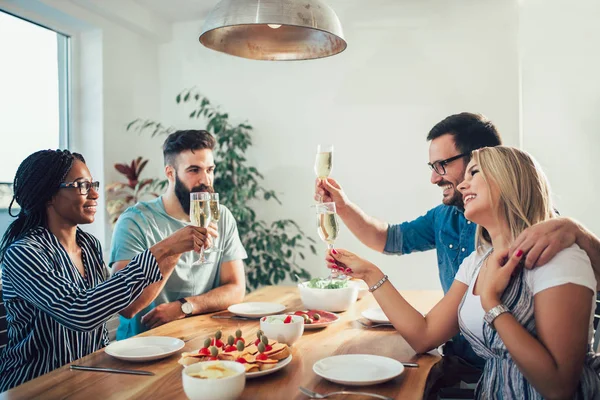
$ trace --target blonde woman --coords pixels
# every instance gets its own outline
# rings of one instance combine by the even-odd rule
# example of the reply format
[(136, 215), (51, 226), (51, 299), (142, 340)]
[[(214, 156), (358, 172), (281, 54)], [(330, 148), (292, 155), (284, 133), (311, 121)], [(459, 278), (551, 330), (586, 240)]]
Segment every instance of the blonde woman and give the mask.
[(338, 249), (328, 254), (328, 268), (338, 268), (341, 262), (352, 276), (364, 279), (371, 288), (376, 299), (397, 330), (419, 354), (435, 348), (459, 332), (464, 334), (477, 354), (487, 360), (476, 393), (477, 398), (600, 398), (600, 359), (591, 350), (596, 282), (589, 258), (577, 245), (562, 250), (546, 266), (530, 270), (520, 267), (523, 253), (520, 249), (509, 255), (508, 249), (520, 233), (528, 227), (555, 217), (546, 178), (533, 159), (526, 153), (510, 147), (499, 146), (474, 151), (463, 181), (458, 188), (463, 195), (465, 218), (478, 224), (475, 252), (462, 263), (450, 289), (443, 299), (424, 317), (405, 301), (377, 266), (347, 251)]

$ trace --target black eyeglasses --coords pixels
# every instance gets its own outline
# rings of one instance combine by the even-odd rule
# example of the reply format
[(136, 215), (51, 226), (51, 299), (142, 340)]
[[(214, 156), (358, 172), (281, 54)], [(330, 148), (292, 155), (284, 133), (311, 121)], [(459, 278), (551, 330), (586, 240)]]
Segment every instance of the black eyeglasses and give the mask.
[(89, 182), (91, 181), (83, 181), (79, 182), (75, 181), (77, 182), (71, 182), (61, 183), (59, 187), (62, 188), (78, 188), (81, 195), (86, 195), (88, 194), (90, 189), (92, 188), (96, 191), (98, 191), (100, 183), (99, 181)]
[(438, 174), (442, 176), (446, 174), (446, 171), (445, 166), (453, 161), (454, 161), (460, 158), (470, 155), (470, 153), (464, 153), (457, 155), (444, 160), (437, 161), (433, 163), (428, 163), (428, 166), (434, 171)]

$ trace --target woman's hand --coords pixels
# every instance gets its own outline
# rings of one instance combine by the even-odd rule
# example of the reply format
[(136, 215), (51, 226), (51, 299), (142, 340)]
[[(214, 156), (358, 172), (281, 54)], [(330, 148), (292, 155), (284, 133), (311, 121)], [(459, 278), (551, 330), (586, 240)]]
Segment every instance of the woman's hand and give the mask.
[(361, 258), (355, 254), (346, 250), (340, 249), (329, 249), (326, 256), (327, 267), (358, 279), (365, 279), (365, 277), (371, 273), (376, 271), (378, 267), (366, 260)]
[(523, 251), (519, 249), (509, 257), (509, 249), (495, 251), (488, 257), (478, 276), (478, 283), (481, 301), (482, 306), (486, 312), (497, 305), (501, 304), (501, 296), (508, 285), (514, 272), (519, 265), (523, 255)]
[(205, 246), (208, 236), (208, 229), (191, 225), (185, 227), (178, 230), (162, 241), (158, 243), (168, 245), (171, 255), (179, 255), (183, 253), (191, 251), (200, 252), (201, 248)]

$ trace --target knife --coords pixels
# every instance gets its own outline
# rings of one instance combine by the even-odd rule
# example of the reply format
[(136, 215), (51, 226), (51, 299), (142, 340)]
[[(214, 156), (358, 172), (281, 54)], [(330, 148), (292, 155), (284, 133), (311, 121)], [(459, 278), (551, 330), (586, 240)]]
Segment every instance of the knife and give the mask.
[(257, 321), (261, 318), (254, 318), (238, 316), (232, 315), (234, 316), (222, 315), (214, 315), (210, 317), (212, 318), (219, 319), (235, 319), (242, 320)]
[(420, 366), (416, 363), (414, 363), (402, 362), (403, 366), (406, 367), (418, 368)]
[(71, 365), (70, 368), (72, 370), (79, 370), (90, 371), (101, 372), (120, 373), (124, 374), (143, 375), (151, 376), (155, 375), (154, 373), (149, 371), (131, 370), (126, 370), (109, 368), (89, 366)]

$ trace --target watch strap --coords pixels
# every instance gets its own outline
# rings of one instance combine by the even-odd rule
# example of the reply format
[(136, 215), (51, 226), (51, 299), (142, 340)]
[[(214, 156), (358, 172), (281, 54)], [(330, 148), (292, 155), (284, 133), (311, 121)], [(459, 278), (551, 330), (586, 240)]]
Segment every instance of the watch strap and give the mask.
[(495, 330), (495, 328), (493, 324), (494, 320), (499, 316), (505, 313), (510, 313), (510, 311), (507, 306), (503, 304), (500, 304), (490, 309), (484, 316), (484, 320), (491, 328)]

